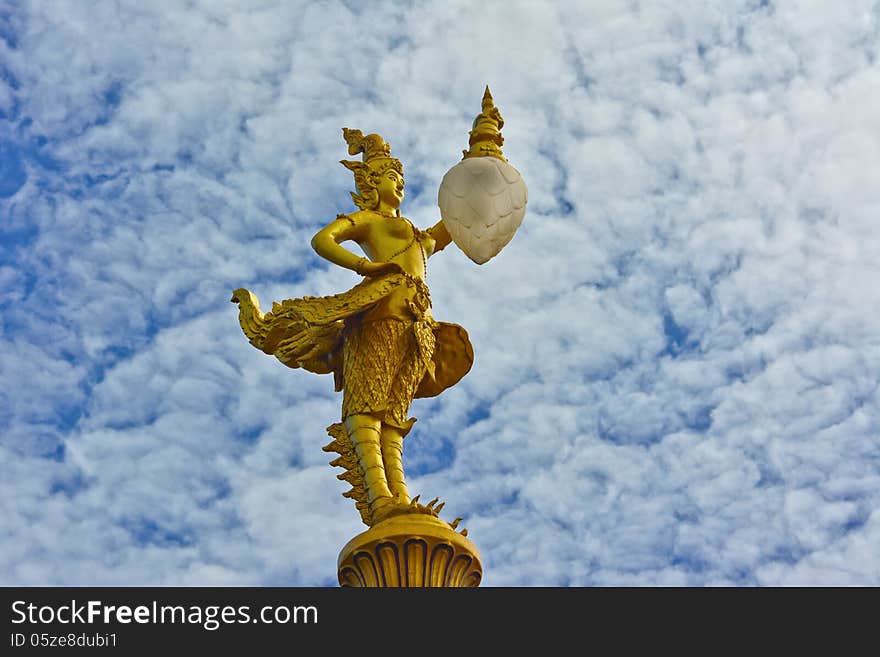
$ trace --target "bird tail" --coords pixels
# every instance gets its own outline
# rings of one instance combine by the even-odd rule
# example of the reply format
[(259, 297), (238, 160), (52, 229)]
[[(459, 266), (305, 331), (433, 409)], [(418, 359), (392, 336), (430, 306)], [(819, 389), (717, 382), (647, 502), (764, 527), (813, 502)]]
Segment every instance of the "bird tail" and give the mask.
[(252, 345), (262, 350), (267, 327), (264, 314), (260, 309), (258, 297), (245, 288), (239, 288), (234, 291), (231, 301), (239, 305), (239, 322), (244, 333)]

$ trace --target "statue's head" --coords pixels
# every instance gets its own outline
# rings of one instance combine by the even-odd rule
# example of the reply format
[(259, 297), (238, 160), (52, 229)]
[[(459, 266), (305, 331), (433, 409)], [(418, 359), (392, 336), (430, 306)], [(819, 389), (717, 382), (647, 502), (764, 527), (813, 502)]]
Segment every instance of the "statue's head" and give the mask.
[(349, 155), (363, 154), (363, 162), (343, 160), (340, 162), (354, 174), (357, 193), (352, 192), (351, 196), (355, 204), (362, 210), (372, 210), (377, 208), (382, 200), (396, 208), (403, 197), (403, 167), (399, 160), (390, 156), (390, 147), (379, 134), (363, 135), (361, 131), (343, 128), (343, 136), (348, 145)]

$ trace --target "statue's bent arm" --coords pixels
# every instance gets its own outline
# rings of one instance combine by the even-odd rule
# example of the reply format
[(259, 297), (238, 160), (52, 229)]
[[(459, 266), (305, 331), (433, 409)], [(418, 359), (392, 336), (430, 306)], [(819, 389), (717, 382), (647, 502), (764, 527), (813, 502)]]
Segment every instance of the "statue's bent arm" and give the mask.
[(361, 243), (367, 236), (369, 225), (364, 223), (353, 223), (346, 217), (337, 219), (332, 222), (315, 234), (311, 241), (312, 248), (322, 257), (342, 267), (359, 273), (365, 259), (340, 246), (340, 242), (351, 240)]

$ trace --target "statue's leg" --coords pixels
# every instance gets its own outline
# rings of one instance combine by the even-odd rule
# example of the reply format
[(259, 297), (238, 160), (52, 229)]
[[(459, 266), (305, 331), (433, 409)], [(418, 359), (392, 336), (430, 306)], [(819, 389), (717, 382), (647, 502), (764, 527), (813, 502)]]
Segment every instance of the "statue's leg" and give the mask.
[(353, 446), (363, 472), (364, 482), (370, 507), (373, 513), (392, 502), (393, 498), (387, 479), (380, 446), (381, 428), (381, 422), (377, 417), (367, 414), (354, 414), (345, 419), (344, 423), (350, 440)]
[(402, 461), (403, 433), (401, 429), (384, 423), (381, 428), (381, 451), (385, 469), (385, 473), (390, 490), (396, 502), (406, 504), (410, 502), (409, 493), (406, 485)]

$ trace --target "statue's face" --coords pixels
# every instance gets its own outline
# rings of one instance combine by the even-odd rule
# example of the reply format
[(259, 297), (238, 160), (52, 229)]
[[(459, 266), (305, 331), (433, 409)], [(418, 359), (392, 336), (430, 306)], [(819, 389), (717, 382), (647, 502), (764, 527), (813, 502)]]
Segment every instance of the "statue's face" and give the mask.
[(404, 197), (404, 181), (402, 176), (394, 169), (388, 169), (378, 177), (377, 190), (380, 201), (395, 208), (398, 208)]

